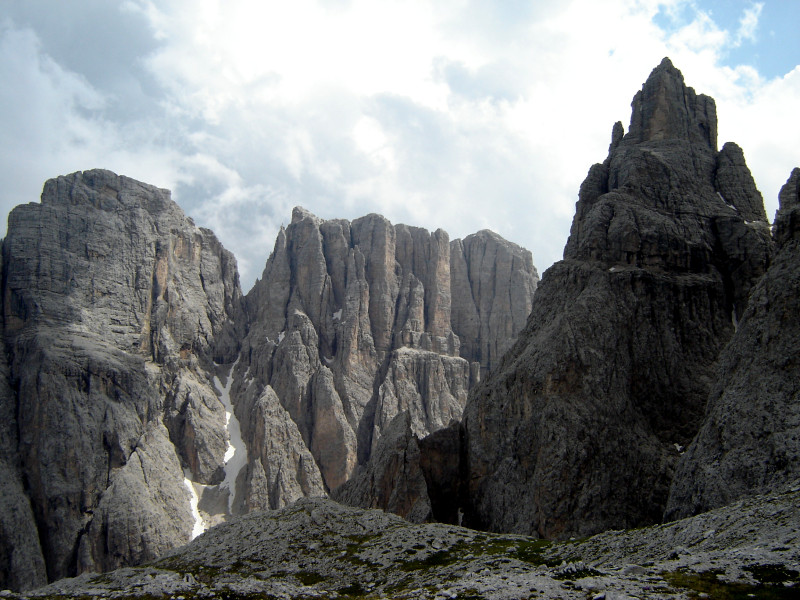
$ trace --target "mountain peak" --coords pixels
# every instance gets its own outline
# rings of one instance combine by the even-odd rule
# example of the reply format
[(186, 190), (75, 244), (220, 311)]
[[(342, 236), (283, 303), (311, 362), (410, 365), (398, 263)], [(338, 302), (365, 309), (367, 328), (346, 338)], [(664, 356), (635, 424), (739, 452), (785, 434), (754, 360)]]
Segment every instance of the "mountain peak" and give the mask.
[(632, 117), (627, 138), (634, 143), (651, 142), (665, 140), (682, 140), (713, 151), (717, 150), (717, 119), (715, 102), (711, 97), (695, 93), (694, 89), (686, 86), (681, 71), (679, 71), (666, 56), (659, 65), (653, 70), (641, 89), (635, 96), (632, 103)]

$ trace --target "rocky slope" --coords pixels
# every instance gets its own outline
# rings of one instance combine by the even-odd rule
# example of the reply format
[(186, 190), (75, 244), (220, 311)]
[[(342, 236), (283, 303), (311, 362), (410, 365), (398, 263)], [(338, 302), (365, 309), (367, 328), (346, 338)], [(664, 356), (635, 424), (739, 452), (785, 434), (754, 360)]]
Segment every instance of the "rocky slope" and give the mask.
[[(418, 467), (428, 483), (426, 494), (435, 518), (465, 524), (484, 529), (559, 538), (660, 522), (676, 463), (700, 427), (714, 375), (714, 365), (746, 309), (750, 291), (769, 266), (773, 245), (762, 201), (738, 147), (730, 143), (717, 150), (715, 101), (685, 86), (681, 73), (665, 58), (633, 99), (629, 133), (617, 122), (606, 161), (593, 166), (582, 185), (564, 258), (545, 273), (525, 330), (497, 368), (471, 394), (461, 425), (422, 441)], [(370, 483), (361, 479), (347, 485), (366, 489)], [(382, 476), (367, 469), (373, 481)]]
[(749, 304), (730, 343), (722, 353), (703, 425), (699, 433), (682, 458), (672, 486), (666, 513), (666, 518), (677, 518), (708, 510), (756, 493), (763, 493), (784, 485), (800, 474), (800, 318), (800, 170), (796, 168), (779, 194), (780, 206), (775, 219), (774, 230), (777, 251), (768, 271), (753, 290)]
[(0, 573), (3, 586), (27, 587), (87, 570), (104, 570), (149, 559), (189, 541), (194, 522), (183, 468), (195, 482), (211, 483), (220, 479), (226, 440), (225, 415), (209, 375), (214, 361), (232, 362), (236, 350), (234, 321), (240, 293), (234, 257), (224, 250), (210, 231), (197, 228), (169, 198), (168, 192), (98, 169), (47, 181), (40, 204), (19, 205), (10, 215), (7, 238), (3, 241), (2, 286), (3, 330), (9, 362), (0, 381), (4, 484), (0, 489)]
[[(385, 430), (398, 415), (406, 412), (412, 432), (422, 437), (461, 417), (468, 390), (512, 342), (528, 315), (538, 279), (530, 253), (488, 231), (450, 242), (445, 232), (392, 224), (376, 214), (352, 221), (319, 219), (301, 208), (295, 208), (290, 225), (280, 233), (263, 274), (245, 300), (249, 328), (234, 374), (233, 389), (237, 416), (242, 423), (260, 422), (243, 433), (252, 458), (239, 483), (247, 509), (280, 507), (304, 495), (322, 494), (343, 484), (373, 452)], [(290, 422), (297, 426), (295, 435), (280, 435), (283, 442), (269, 446), (265, 428), (291, 429)], [(261, 418), (267, 404), (274, 418)]]
[(800, 486), (796, 483), (785, 490), (668, 525), (623, 532), (609, 532), (586, 540), (556, 543), (511, 534), (491, 534), (443, 524), (413, 525), (391, 514), (347, 508), (324, 499), (305, 499), (280, 510), (252, 514), (212, 529), (183, 548), (150, 565), (64, 580), (24, 596), (31, 598), (151, 598), (155, 597), (212, 598), (359, 598), (508, 600), (528, 597), (574, 599), (654, 598), (663, 599), (761, 597), (783, 599), (797, 598), (800, 585)]

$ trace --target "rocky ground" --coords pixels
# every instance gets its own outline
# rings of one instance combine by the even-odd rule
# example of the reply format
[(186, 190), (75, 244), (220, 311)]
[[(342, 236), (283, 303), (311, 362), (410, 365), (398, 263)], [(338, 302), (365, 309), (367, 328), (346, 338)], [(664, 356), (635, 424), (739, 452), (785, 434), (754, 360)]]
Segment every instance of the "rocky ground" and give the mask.
[(383, 511), (349, 508), (324, 499), (303, 499), (284, 509), (250, 514), (214, 528), (168, 556), (147, 565), (62, 580), (24, 595), (2, 592), (4, 598), (277, 598), (514, 599), (523, 598), (602, 599), (635, 598), (800, 598), (800, 480), (780, 491), (673, 523), (636, 530), (608, 532), (587, 539), (553, 543), (524, 536), (488, 533), (442, 524), (415, 525)]

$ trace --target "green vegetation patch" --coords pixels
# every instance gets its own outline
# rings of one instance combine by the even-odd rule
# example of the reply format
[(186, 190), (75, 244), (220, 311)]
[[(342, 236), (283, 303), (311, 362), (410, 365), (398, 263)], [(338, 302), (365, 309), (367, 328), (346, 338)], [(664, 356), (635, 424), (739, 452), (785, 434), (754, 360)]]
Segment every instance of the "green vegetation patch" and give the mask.
[(294, 573), (294, 577), (301, 583), (306, 586), (311, 586), (325, 581), (327, 578), (320, 574), (315, 572), (305, 571), (302, 571)]
[(460, 592), (456, 595), (456, 600), (485, 600), (484, 596), (480, 595), (476, 589), (468, 589)]
[(357, 582), (352, 584), (338, 589), (337, 592), (342, 595), (352, 597), (361, 597), (365, 596), (368, 592)]
[(548, 540), (533, 540), (531, 541), (524, 541), (518, 542), (517, 546), (511, 551), (510, 556), (524, 562), (537, 566), (557, 567), (563, 561), (557, 557), (549, 557), (544, 555), (545, 550), (552, 546), (552, 542)]
[(709, 600), (795, 600), (800, 599), (800, 588), (792, 587), (787, 587), (782, 584), (763, 584), (753, 585), (744, 583), (723, 581), (718, 578), (720, 570), (713, 570), (699, 573), (683, 571), (667, 572), (662, 573), (662, 577), (671, 585), (689, 590), (689, 596), (693, 599), (707, 598)]
[(744, 570), (748, 572), (758, 581), (763, 584), (779, 584), (790, 583), (795, 584), (800, 583), (800, 572), (791, 569), (787, 569), (784, 565), (776, 564), (770, 565), (752, 565), (743, 567)]
[(424, 558), (408, 561), (400, 565), (400, 569), (407, 572), (433, 568), (434, 567), (446, 566), (454, 563), (460, 560), (460, 554), (452, 551), (439, 551), (431, 554)]
[(381, 534), (355, 534), (351, 535), (342, 536), (356, 544), (360, 545), (373, 540)]
[[(487, 537), (483, 537), (468, 541), (459, 541), (447, 550), (441, 550), (430, 554), (425, 557), (404, 562), (398, 567), (404, 571), (415, 571), (451, 565), (465, 559), (466, 556), (477, 557), (489, 557), (507, 561), (514, 559), (536, 566), (542, 565), (552, 567), (558, 566), (561, 562), (561, 558), (545, 556), (545, 552), (553, 543), (547, 540), (528, 540), (519, 538)], [(421, 549), (425, 547), (415, 546), (411, 549)]]
[(553, 579), (568, 582), (587, 577), (595, 577), (603, 574), (599, 571), (589, 567), (584, 567), (577, 569), (571, 570), (561, 573), (557, 573), (553, 575)]

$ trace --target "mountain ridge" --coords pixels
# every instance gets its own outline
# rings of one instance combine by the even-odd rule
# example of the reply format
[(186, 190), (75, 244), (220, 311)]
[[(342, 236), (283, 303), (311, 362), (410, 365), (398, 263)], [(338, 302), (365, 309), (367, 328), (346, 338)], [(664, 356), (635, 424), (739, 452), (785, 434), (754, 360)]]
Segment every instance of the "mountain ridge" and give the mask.
[[(416, 407), (417, 423), (424, 434), (460, 415), (468, 388), (480, 378), (480, 348), (466, 358), (459, 355), (459, 339), (450, 326), (450, 243), (446, 233), (393, 225), (376, 215), (361, 222), (384, 228), (383, 273), (378, 268), (380, 252), (371, 253), (369, 244), (380, 237), (367, 227), (360, 229), (369, 243), (341, 246), (345, 256), (315, 253), (312, 240), (350, 223), (320, 220), (298, 207), (288, 228), (280, 234), (264, 272), (275, 276), (245, 297), (240, 290), (235, 259), (208, 229), (198, 228), (171, 199), (169, 192), (105, 170), (87, 170), (47, 181), (40, 202), (19, 206), (9, 216), (9, 231), (2, 243), (2, 325), (8, 362), (0, 360), (0, 415), (5, 416), (0, 469), (9, 483), (0, 492), (0, 568), (0, 586), (28, 588), (83, 571), (104, 571), (154, 558), (233, 513), (280, 507), (306, 495), (323, 495), (355, 469), (359, 451), (368, 457), (371, 441), (398, 406)], [(507, 265), (507, 274), (493, 274), (500, 308), (503, 279), (507, 296), (513, 274), (526, 283), (515, 291), (525, 312), (538, 279), (529, 252), (498, 237), (482, 235), (486, 268)], [(335, 385), (335, 363), (346, 364), (342, 350), (359, 369), (367, 417), (363, 424), (344, 415), (358, 402)], [(465, 319), (464, 331), (486, 347), (513, 340), (514, 312), (499, 324), (481, 322), (478, 308), (475, 322)], [(229, 447), (231, 418), (239, 423), (243, 443), (235, 472)], [(438, 402), (440, 390), (452, 390), (450, 403)], [(383, 312), (377, 300), (388, 285)], [(353, 371), (340, 371), (339, 384)], [(377, 361), (375, 339), (384, 355)], [(366, 434), (358, 447), (355, 433)], [(325, 295), (336, 307), (319, 301)]]

